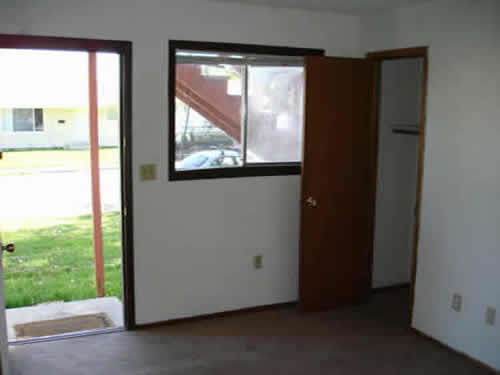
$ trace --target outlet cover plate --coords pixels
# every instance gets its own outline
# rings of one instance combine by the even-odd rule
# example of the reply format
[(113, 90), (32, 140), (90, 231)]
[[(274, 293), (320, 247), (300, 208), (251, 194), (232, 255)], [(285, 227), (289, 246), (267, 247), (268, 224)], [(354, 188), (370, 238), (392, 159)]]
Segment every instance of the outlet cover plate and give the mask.
[(452, 303), (451, 308), (455, 311), (460, 312), (462, 307), (462, 297), (460, 294), (454, 293), (452, 299)]
[(257, 269), (261, 269), (263, 266), (263, 255), (257, 255), (255, 256), (254, 257), (254, 268)]
[(496, 309), (490, 306), (488, 306), (486, 313), (486, 324), (491, 326), (495, 325), (496, 315)]

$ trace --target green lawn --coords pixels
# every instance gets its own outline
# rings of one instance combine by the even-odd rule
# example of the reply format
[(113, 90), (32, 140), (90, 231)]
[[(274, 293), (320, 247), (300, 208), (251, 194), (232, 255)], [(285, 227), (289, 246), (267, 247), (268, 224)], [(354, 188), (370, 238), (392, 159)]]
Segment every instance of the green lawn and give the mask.
[[(27, 220), (20, 222), (3, 222), (2, 227), (5, 241), (15, 237), (16, 253), (10, 254), (4, 252), (4, 281), (6, 308), (28, 306), (51, 301), (65, 301), (82, 300), (96, 297), (93, 248), (92, 243), (92, 219), (90, 215), (76, 217)], [(121, 232), (119, 212), (103, 213), (103, 234), (106, 296), (122, 297), (121, 264)]]
[[(25, 173), (31, 170), (41, 168), (53, 168), (57, 167), (64, 168), (89, 168), (90, 164), (90, 155), (89, 150), (75, 150), (52, 149), (48, 150), (4, 151), (3, 158), (0, 163), (0, 175), (5, 173), (8, 169), (10, 173), (17, 169), (21, 173)], [(101, 148), (99, 153), (100, 159), (100, 167), (108, 167), (119, 166), (119, 148)]]

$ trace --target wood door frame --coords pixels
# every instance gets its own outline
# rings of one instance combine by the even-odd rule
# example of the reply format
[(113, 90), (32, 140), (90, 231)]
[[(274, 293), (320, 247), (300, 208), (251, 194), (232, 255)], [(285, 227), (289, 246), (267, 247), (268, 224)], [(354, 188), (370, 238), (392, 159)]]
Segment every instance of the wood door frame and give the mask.
[[(126, 41), (59, 37), (10, 34), (0, 34), (0, 49), (28, 49), (95, 52), (111, 52), (119, 54), (120, 58), (120, 130), (121, 194), (122, 220), (121, 224), (122, 240), (122, 273), (123, 287), (124, 325), (126, 330), (136, 329), (135, 304), (134, 257), (132, 173), (132, 42)], [(60, 335), (64, 338), (78, 336), (78, 334)]]
[(419, 239), (422, 189), (424, 161), (426, 122), (426, 111), (428, 75), (428, 46), (421, 46), (410, 48), (377, 51), (367, 53), (366, 58), (375, 62), (375, 77), (373, 87), (373, 97), (371, 113), (372, 151), (372, 163), (371, 167), (372, 173), (373, 192), (372, 201), (372, 216), (371, 231), (372, 235), (371, 260), (372, 265), (371, 270), (373, 274), (373, 262), (375, 227), (375, 220), (377, 184), (378, 137), (380, 104), (381, 72), (382, 61), (407, 58), (423, 58), (423, 67), (420, 115), (420, 128), (418, 144), (417, 179), (414, 231), (411, 259), (410, 290), (409, 306), (410, 316), (410, 325), (412, 320), (414, 303)]

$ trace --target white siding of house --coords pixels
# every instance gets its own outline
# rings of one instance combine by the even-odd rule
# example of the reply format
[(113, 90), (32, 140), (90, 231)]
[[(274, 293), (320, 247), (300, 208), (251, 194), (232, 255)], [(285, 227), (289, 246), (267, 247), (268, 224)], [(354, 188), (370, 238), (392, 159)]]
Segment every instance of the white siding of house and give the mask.
[[(36, 132), (12, 132), (12, 118), (10, 109), (0, 109), (0, 149), (52, 148), (74, 148), (87, 147), (89, 143), (88, 113), (86, 109), (56, 109), (43, 109), (44, 121), (44, 131)], [(119, 142), (119, 124), (117, 120), (107, 120), (104, 112), (100, 110), (99, 119), (99, 142), (102, 147), (118, 146)], [(66, 123), (59, 123), (62, 119)]]

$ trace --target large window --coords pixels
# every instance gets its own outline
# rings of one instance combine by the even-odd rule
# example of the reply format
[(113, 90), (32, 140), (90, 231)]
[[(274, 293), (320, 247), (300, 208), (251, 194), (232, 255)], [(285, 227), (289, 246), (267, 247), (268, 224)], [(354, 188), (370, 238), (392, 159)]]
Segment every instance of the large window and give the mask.
[(44, 131), (43, 109), (39, 108), (14, 108), (12, 109), (0, 109), (0, 120), (1, 130), (9, 132), (39, 132)]
[(170, 146), (169, 163), (171, 180), (187, 179), (290, 174), (300, 174), (302, 144), (304, 79), (303, 58), (307, 55), (320, 55), (324, 52), (319, 50), (177, 41), (170, 41), (170, 67)]

